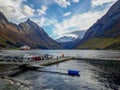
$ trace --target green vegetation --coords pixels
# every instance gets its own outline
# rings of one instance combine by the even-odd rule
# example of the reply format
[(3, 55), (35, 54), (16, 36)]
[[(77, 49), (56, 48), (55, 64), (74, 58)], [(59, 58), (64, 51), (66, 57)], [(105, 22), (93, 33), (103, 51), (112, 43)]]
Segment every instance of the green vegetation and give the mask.
[(17, 47), (12, 47), (14, 48), (10, 48), (7, 50), (21, 50)]
[(5, 44), (5, 40), (0, 37), (0, 46), (5, 46), (6, 42)]
[(120, 37), (116, 37), (118, 38), (94, 38), (89, 40), (82, 44), (78, 46), (78, 49), (107, 49), (120, 50)]
[(11, 40), (7, 37), (5, 35), (1, 35), (3, 36), (0, 36), (0, 49), (4, 48), (4, 49), (17, 50), (19, 49), (16, 44), (14, 44), (12, 40)]

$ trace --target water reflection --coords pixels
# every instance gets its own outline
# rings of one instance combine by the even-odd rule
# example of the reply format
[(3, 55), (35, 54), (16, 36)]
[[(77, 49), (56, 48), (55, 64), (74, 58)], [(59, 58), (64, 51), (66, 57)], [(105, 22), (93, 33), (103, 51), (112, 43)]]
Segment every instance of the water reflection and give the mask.
[[(68, 69), (79, 70), (80, 70), (80, 77), (74, 77), (66, 75), (57, 74), (44, 72), (32, 71), (28, 71), (17, 76), (15, 77), (17, 78), (25, 80), (28, 80), (32, 82), (34, 90), (48, 90), (46, 89), (53, 90), (118, 90), (118, 89), (120, 86), (120, 62), (98, 61), (90, 61), (92, 62), (81, 60), (70, 60), (72, 61), (68, 61), (54, 65), (39, 69), (41, 70), (58, 71), (56, 72), (66, 73)], [(65, 55), (72, 56), (90, 57), (101, 58), (120, 58), (120, 51), (101, 51), (83, 50), (39, 50), (21, 51), (10, 51), (8, 50), (0, 52), (1, 55), (18, 55), (24, 55), (25, 53), (36, 54), (43, 54), (60, 55), (64, 52)]]
[[(105, 87), (109, 88), (109, 87), (115, 90), (118, 90), (120, 86), (120, 62), (118, 61), (96, 61), (92, 62), (93, 61), (89, 62), (92, 66), (93, 65), (99, 69), (101, 71), (97, 71), (97, 72), (99, 76), (98, 77), (94, 77), (96, 78), (101, 82), (105, 84)], [(95, 71), (94, 73), (96, 73)]]
[(76, 70), (80, 70), (80, 77), (74, 77), (66, 75), (57, 74), (44, 72), (30, 71), (23, 73), (25, 74), (21, 74), (15, 78), (18, 78), (28, 80), (32, 82), (34, 89), (35, 90), (44, 90), (48, 89), (53, 90), (118, 90), (118, 89), (120, 86), (120, 63), (118, 62), (91, 62), (80, 60), (73, 60), (65, 62), (56, 65), (52, 65), (45, 68), (41, 68), (40, 70), (58, 71), (59, 72), (66, 72), (66, 70), (71, 69)]
[(86, 57), (91, 58), (115, 58), (113, 59), (118, 58), (116, 59), (120, 58), (120, 51), (112, 51), (108, 50), (110, 51), (106, 50), (30, 50), (26, 51), (18, 50), (2, 50), (4, 51), (0, 52), (0, 54), (5, 55), (16, 56), (14, 55), (18, 56), (22, 56), (27, 53), (32, 54), (48, 54), (56, 56), (58, 56), (62, 55), (63, 52), (65, 56), (76, 56), (84, 57), (88, 58)]

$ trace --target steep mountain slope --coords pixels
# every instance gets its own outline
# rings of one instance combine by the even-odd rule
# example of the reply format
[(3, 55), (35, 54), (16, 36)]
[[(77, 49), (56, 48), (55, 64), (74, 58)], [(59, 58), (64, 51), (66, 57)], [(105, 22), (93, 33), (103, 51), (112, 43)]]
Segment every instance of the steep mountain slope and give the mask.
[(48, 35), (44, 30), (44, 29), (40, 27), (35, 23), (29, 19), (25, 22), (21, 23), (18, 25), (21, 32), (22, 31), (24, 34), (25, 32), (25, 37), (29, 38), (30, 41), (31, 39), (32, 45), (36, 44), (34, 45), (38, 47), (38, 48), (49, 49), (58, 49), (62, 48), (58, 43), (48, 36)]
[(19, 35), (19, 32), (15, 24), (9, 22), (6, 18), (2, 12), (0, 12), (0, 48), (16, 47), (18, 45), (14, 42), (17, 42), (18, 39), (22, 39), (21, 40), (23, 39), (23, 36), (22, 38), (20, 33)]
[(83, 49), (92, 49), (90, 48), (97, 49), (120, 49), (120, 0), (118, 0), (103, 17), (96, 22), (86, 33), (79, 46), (77, 46), (78, 48)]
[(10, 48), (19, 47), (23, 45), (28, 45), (32, 48), (50, 49), (58, 49), (62, 48), (57, 42), (50, 38), (44, 30), (44, 29), (40, 27), (35, 23), (33, 22), (29, 19), (25, 22), (21, 23), (18, 25), (17, 25), (13, 23), (9, 22), (2, 12), (0, 12), (0, 48)]

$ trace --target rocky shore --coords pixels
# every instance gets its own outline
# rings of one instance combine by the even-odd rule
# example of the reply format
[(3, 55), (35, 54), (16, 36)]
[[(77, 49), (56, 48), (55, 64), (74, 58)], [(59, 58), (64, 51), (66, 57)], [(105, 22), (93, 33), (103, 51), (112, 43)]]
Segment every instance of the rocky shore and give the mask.
[[(21, 67), (16, 65), (12, 66), (8, 65), (2, 65), (4, 66), (0, 66), (1, 67), (0, 72), (0, 90), (33, 90), (32, 87), (31, 82), (22, 80), (15, 79), (14, 77), (10, 77), (16, 75), (25, 71), (26, 71), (27, 68), (25, 66), (21, 66)], [(67, 58), (59, 58), (56, 60), (57, 59), (53, 60), (47, 60), (40, 62), (42, 61), (38, 62), (34, 62), (35, 66), (37, 64), (41, 66), (48, 66), (49, 65), (58, 63), (66, 61), (72, 59), (69, 57), (65, 57)], [(29, 67), (28, 68), (29, 70)]]
[(11, 77), (8, 76), (13, 76), (21, 72), (22, 72), (22, 70), (19, 66), (15, 65), (14, 66), (6, 65), (0, 65), (0, 90), (32, 90), (32, 88), (30, 84), (30, 82), (26, 81), (18, 80)]
[[(7, 77), (3, 79), (0, 79), (0, 90), (33, 90), (31, 86), (26, 84), (22, 84), (24, 83), (18, 81), (15, 79), (8, 77)], [(28, 83), (26, 81), (23, 82)]]

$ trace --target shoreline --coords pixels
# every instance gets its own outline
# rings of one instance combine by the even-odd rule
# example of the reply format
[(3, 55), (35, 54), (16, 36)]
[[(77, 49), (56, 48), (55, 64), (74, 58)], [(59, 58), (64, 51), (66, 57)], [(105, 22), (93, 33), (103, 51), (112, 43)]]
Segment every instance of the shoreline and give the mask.
[[(111, 61), (115, 62), (116, 61), (120, 61), (120, 59), (112, 59), (98, 58), (100, 59), (96, 58), (89, 58), (75, 57), (65, 57), (67, 58), (63, 58), (48, 60), (46, 60), (33, 62), (30, 63), (32, 64), (32, 63), (36, 64), (38, 64), (35, 66), (30, 65), (32, 66), (31, 67), (28, 66), (26, 67), (28, 68), (25, 68), (26, 69), (30, 70), (28, 69), (32, 68), (41, 68), (38, 66), (38, 67), (36, 66), (38, 65), (43, 66), (44, 67), (55, 64), (63, 62), (70, 60), (81, 60), (96, 62), (101, 61), (99, 62), (103, 61), (103, 62), (107, 61)], [(23, 88), (20, 90), (25, 90), (23, 89), (28, 90), (32, 90), (32, 88), (30, 84), (29, 82), (29, 84), (23, 80), (17, 80), (13, 77), (8, 77), (12, 75), (14, 76), (14, 74), (18, 74), (24, 72), (24, 71), (24, 66), (18, 68), (18, 66), (17, 64), (17, 68), (12, 68), (14, 66), (10, 66), (13, 70), (11, 74), (10, 72), (9, 75), (4, 75), (3, 74), (4, 78), (0, 79), (0, 82), (2, 80), (6, 82), (6, 85), (9, 85), (7, 86), (6, 87), (10, 86), (8, 87), (17, 87), (18, 89)], [(20, 71), (15, 72), (15, 70), (23, 70), (22, 72)], [(8, 88), (7, 90), (9, 90)]]
[(72, 57), (72, 59), (78, 60), (82, 60), (95, 61), (120, 61), (120, 58), (113, 59), (111, 58), (88, 58), (76, 57)]
[[(2, 75), (1, 73), (0, 83), (2, 81), (6, 82), (6, 86), (5, 84), (3, 88), (7, 89), (5, 90), (10, 90), (8, 89), (12, 88), (11, 90), (14, 88), (13, 87), (17, 88), (17, 90), (20, 90), (18, 89), (23, 90), (33, 90), (31, 84), (32, 83), (28, 83), (23, 80), (16, 80), (14, 77), (14, 75), (16, 75), (20, 73), (24, 72), (24, 70), (28, 68), (28, 70), (29, 70), (28, 66), (27, 68), (25, 67), (24, 69), (24, 66), (21, 66), (21, 68), (18, 64), (17, 66), (16, 64), (17, 68), (12, 67), (14, 66), (9, 65), (7, 65), (11, 67), (11, 70), (7, 70), (7, 69), (6, 67), (6, 71), (10, 71), (6, 73), (4, 71)], [(65, 58), (61, 59), (61, 58), (57, 60), (45, 60), (41, 62), (39, 62), (39, 66), (40, 65), (47, 66), (58, 63), (63, 62), (71, 59), (69, 58)], [(38, 63), (38, 62), (34, 62), (37, 63)], [(8, 77), (11, 76), (13, 77)], [(15, 71), (16, 70), (18, 71)]]
[[(17, 79), (6, 76), (4, 78), (0, 79), (0, 82), (2, 85), (1, 89), (4, 90), (33, 90), (30, 82), (26, 81), (17, 80)], [(1, 83), (4, 82), (4, 84)]]

